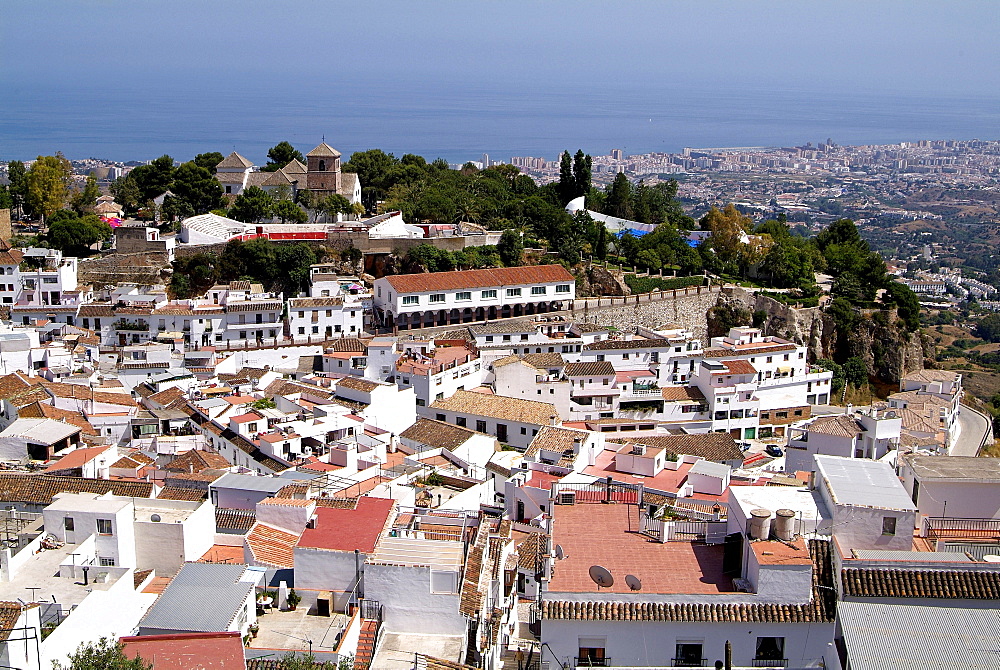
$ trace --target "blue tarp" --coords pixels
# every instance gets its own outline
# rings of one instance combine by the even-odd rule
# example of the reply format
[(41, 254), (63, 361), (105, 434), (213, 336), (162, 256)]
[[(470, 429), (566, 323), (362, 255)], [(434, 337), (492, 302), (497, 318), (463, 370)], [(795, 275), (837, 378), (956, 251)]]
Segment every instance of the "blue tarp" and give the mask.
[(626, 229), (620, 231), (614, 234), (620, 239), (626, 232), (631, 233), (635, 237), (640, 237), (645, 236), (649, 232), (644, 230), (632, 229)]

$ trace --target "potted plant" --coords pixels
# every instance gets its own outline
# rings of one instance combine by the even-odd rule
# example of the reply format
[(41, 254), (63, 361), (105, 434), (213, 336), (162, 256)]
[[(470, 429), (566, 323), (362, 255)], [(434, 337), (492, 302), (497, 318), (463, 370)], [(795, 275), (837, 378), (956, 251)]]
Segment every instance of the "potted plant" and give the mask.
[(289, 610), (294, 611), (301, 600), (301, 598), (293, 588), (289, 592), (286, 599)]
[(249, 627), (249, 634), (253, 637), (251, 638), (256, 638), (259, 631), (259, 626), (256, 622)]

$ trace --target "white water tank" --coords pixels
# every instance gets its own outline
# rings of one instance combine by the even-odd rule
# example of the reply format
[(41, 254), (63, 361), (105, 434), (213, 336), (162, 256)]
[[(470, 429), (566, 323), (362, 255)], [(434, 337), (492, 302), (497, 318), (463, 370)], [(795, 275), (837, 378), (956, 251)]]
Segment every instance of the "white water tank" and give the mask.
[(759, 508), (751, 511), (750, 516), (750, 534), (752, 539), (761, 540), (768, 540), (770, 533), (770, 522), (771, 514), (770, 510)]
[(794, 539), (795, 535), (795, 512), (790, 509), (780, 509), (776, 511), (774, 523), (774, 532), (777, 539), (785, 541), (790, 541)]

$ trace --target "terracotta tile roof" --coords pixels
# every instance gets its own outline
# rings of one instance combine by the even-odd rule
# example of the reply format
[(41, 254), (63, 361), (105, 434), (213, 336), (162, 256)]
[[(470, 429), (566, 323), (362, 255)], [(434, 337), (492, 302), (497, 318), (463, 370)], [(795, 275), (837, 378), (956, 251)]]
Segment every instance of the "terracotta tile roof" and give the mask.
[(449, 450), (453, 450), (466, 442), (478, 433), (460, 426), (425, 418), (419, 418), (415, 423), (400, 433), (399, 437), (417, 442), (433, 448), (445, 448)]
[(541, 614), (543, 619), (556, 620), (712, 622), (789, 623), (830, 622), (834, 621), (836, 596), (832, 586), (832, 572), (829, 542), (822, 540), (809, 540), (809, 548), (813, 566), (813, 590), (811, 602), (803, 604), (777, 603), (734, 603), (718, 602), (684, 603), (571, 601), (543, 601)]
[(23, 254), (21, 251), (14, 249), (7, 249), (0, 253), (0, 265), (19, 265), (23, 260)]
[(843, 568), (841, 576), (844, 596), (886, 598), (922, 598), (1000, 600), (1000, 571), (895, 569), (879, 568)]
[(0, 601), (0, 642), (7, 641), (15, 626), (18, 619), (23, 611), (28, 608), (37, 607), (36, 603), (22, 606), (19, 602)]
[(220, 530), (228, 530), (247, 531), (253, 526), (256, 520), (256, 515), (254, 510), (249, 510), (226, 508), (216, 508), (215, 512), (216, 524), (216, 528)]
[[(282, 310), (282, 303), (278, 302), (258, 302), (248, 301), (246, 302), (239, 302), (227, 304), (225, 310), (227, 313), (234, 312), (269, 311), (273, 311), (277, 312)], [(255, 324), (245, 324), (251, 326)]]
[(291, 499), (297, 496), (303, 496), (303, 500), (308, 493), (308, 485), (300, 484), (290, 484), (281, 488), (274, 494), (273, 498), (282, 499)]
[(171, 472), (190, 473), (199, 473), (207, 469), (227, 469), (232, 466), (224, 457), (217, 453), (198, 450), (191, 450), (175, 458), (166, 465), (164, 469)]
[(381, 385), (375, 382), (365, 379), (357, 377), (345, 377), (338, 380), (336, 386), (359, 391), (362, 392), (369, 393)]
[(534, 573), (539, 572), (542, 565), (542, 555), (545, 548), (547, 535), (540, 532), (531, 532), (517, 547), (518, 563), (518, 567), (529, 572)]
[(714, 372), (711, 374), (756, 374), (757, 371), (752, 364), (744, 360), (737, 359), (735, 360), (725, 360), (720, 362), (727, 368), (727, 372)]
[(427, 292), (437, 290), (452, 290), (470, 288), (483, 288), (509, 286), (523, 286), (533, 284), (563, 281), (574, 282), (574, 277), (562, 265), (546, 265), (513, 267), (401, 275), (394, 275), (387, 277), (389, 284), (399, 293)]
[(296, 534), (263, 523), (257, 522), (246, 537), (246, 543), (255, 561), (268, 566), (279, 568), (294, 568), (294, 549), (299, 538)]
[(146, 569), (148, 570), (134, 571), (133, 577), (134, 589), (138, 589), (149, 575), (153, 572), (152, 569)]
[(669, 340), (657, 338), (653, 339), (642, 339), (639, 338), (630, 340), (614, 340), (610, 339), (602, 340), (585, 345), (583, 349), (589, 351), (615, 350), (626, 349), (636, 349), (667, 348), (673, 346)]
[(707, 460), (716, 462), (742, 460), (743, 456), (732, 435), (725, 433), (707, 433), (703, 434), (656, 436), (644, 436), (630, 440), (608, 440), (611, 442), (644, 444), (651, 447), (664, 449), (673, 456), (684, 454), (694, 456), (701, 456)]
[(558, 417), (558, 412), (553, 404), (459, 390), (451, 397), (436, 401), (429, 408), (433, 409), (477, 415), (503, 420), (540, 425), (549, 425), (552, 416)]
[(794, 350), (798, 347), (791, 343), (775, 343), (771, 344), (761, 343), (759, 346), (742, 348), (714, 347), (704, 348), (703, 355), (707, 358), (723, 358), (735, 355), (755, 355)]
[(486, 595), (486, 590), (480, 587), (483, 575), (483, 561), (489, 536), (487, 529), (487, 525), (484, 523), (479, 526), (476, 539), (472, 546), (468, 550), (460, 595), (460, 602), (459, 611), (466, 616), (475, 617), (478, 611), (482, 610)]
[(47, 467), (44, 472), (56, 472), (73, 469), (80, 468), (85, 464), (108, 450), (110, 446), (99, 446), (101, 447), (83, 448), (78, 448), (69, 453)]
[(521, 320), (507, 320), (468, 325), (468, 330), (477, 335), (502, 334), (530, 333), (535, 331), (536, 327), (532, 321), (525, 319)]
[(90, 400), (101, 403), (128, 406), (137, 406), (136, 402), (126, 393), (96, 391), (87, 386), (79, 384), (72, 384), (42, 381), (42, 386), (56, 397)]
[(325, 497), (315, 498), (315, 501), (318, 507), (323, 507), (335, 509), (356, 509), (359, 498), (347, 498)]
[(338, 338), (332, 342), (331, 347), (335, 352), (352, 352), (363, 353), (367, 351), (367, 347), (365, 342), (359, 338)]
[(565, 365), (564, 372), (567, 377), (594, 376), (615, 376), (615, 369), (611, 362), (607, 361), (592, 361), (594, 362), (570, 363)]
[(853, 417), (842, 414), (837, 415), (818, 417), (805, 426), (811, 432), (815, 432), (835, 436), (853, 438), (864, 432), (861, 426)]
[(151, 498), (153, 484), (149, 482), (95, 479), (50, 475), (37, 475), (6, 473), (0, 473), (0, 502), (20, 502), (34, 504), (49, 505), (56, 493), (65, 492), (96, 493), (100, 494), (111, 493), (122, 496), (144, 498)]
[(206, 499), (208, 492), (205, 490), (168, 485), (163, 487), (157, 497), (157, 499), (188, 501), (197, 501)]
[(18, 418), (47, 418), (62, 421), (81, 428), (81, 433), (92, 435), (98, 435), (98, 431), (90, 423), (83, 414), (74, 411), (66, 410), (47, 404), (37, 401), (19, 409), (18, 414)]
[(311, 500), (301, 499), (297, 499), (289, 497), (278, 497), (276, 496), (263, 499), (257, 504), (262, 505), (284, 506), (295, 507), (308, 507), (316, 504)]
[(158, 392), (147, 397), (147, 399), (163, 407), (167, 406), (178, 400), (185, 398), (185, 395), (182, 389), (178, 387), (171, 387), (169, 388)]
[(307, 309), (331, 307), (339, 306), (343, 304), (343, 297), (322, 297), (320, 298), (293, 298), (288, 301), (290, 310), (299, 309), (303, 310)]
[(216, 169), (244, 169), (252, 167), (253, 163), (241, 155), (234, 151), (224, 159), (224, 160), (217, 164)]
[(545, 353), (533, 353), (523, 355), (522, 359), (528, 364), (540, 369), (563, 367), (567, 365), (561, 354), (554, 352), (547, 352)]
[(95, 304), (86, 304), (80, 306), (78, 312), (78, 317), (106, 317), (113, 318), (115, 315), (114, 309), (111, 305)]
[(939, 381), (956, 382), (961, 373), (949, 370), (940, 370), (924, 369), (913, 373), (907, 374), (901, 378), (905, 381), (917, 381), (932, 382)]
[(664, 400), (668, 402), (677, 402), (682, 401), (701, 402), (705, 400), (705, 396), (697, 387), (689, 386), (669, 386), (661, 389), (661, 394)]
[(561, 453), (574, 450), (575, 444), (580, 443), (588, 437), (588, 433), (583, 431), (545, 425), (540, 428), (537, 435), (533, 438), (525, 453), (526, 456), (535, 456), (542, 449), (552, 452)]

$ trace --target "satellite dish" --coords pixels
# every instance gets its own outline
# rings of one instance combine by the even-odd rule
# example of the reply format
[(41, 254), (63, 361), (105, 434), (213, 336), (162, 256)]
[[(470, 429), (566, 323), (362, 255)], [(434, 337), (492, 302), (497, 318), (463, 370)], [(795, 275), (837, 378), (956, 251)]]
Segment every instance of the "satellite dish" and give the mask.
[(161, 518), (159, 514), (152, 514), (150, 518), (151, 522), (160, 522)]
[(597, 585), (600, 590), (601, 587), (608, 588), (614, 585), (614, 579), (610, 571), (603, 567), (598, 565), (590, 566), (589, 572), (589, 576)]
[(557, 544), (554, 551), (555, 557), (559, 560), (565, 559), (565, 555), (562, 545)]
[(642, 587), (641, 580), (633, 574), (629, 574), (625, 576), (625, 581), (631, 591), (640, 591)]

